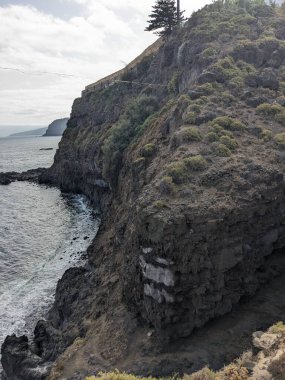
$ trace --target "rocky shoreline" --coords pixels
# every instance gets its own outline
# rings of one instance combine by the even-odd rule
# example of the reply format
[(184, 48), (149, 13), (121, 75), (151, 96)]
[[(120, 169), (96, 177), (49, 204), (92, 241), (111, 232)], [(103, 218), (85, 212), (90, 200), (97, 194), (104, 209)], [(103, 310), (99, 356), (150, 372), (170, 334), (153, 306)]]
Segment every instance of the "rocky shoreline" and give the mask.
[(27, 181), (40, 183), (40, 177), (43, 176), (47, 169), (43, 168), (36, 168), (38, 169), (34, 169), (28, 170), (24, 172), (18, 173), (20, 172), (4, 172), (0, 173), (0, 185), (8, 185), (13, 182), (18, 181)]

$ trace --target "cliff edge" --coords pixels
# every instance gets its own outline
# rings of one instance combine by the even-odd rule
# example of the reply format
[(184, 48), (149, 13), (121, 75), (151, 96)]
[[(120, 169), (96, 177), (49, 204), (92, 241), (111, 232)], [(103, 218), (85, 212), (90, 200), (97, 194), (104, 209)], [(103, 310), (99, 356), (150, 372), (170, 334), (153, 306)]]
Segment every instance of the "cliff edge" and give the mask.
[(43, 137), (50, 136), (62, 136), (64, 132), (67, 127), (68, 118), (62, 118), (64, 119), (59, 119), (55, 120), (48, 126), (47, 130), (43, 136)]
[[(285, 15), (282, 9), (252, 2), (245, 8), (216, 2), (197, 12), (155, 52), (145, 57), (116, 81), (83, 93), (81, 98), (75, 100), (68, 126), (55, 157), (54, 165), (42, 176), (42, 181), (57, 185), (64, 191), (84, 193), (102, 212), (102, 223), (99, 233), (88, 251), (87, 267), (69, 270), (59, 282), (54, 305), (45, 321), (40, 321), (36, 327), (34, 341), (30, 344), (23, 338), (9, 337), (2, 348), (2, 362), (8, 379), (25, 379), (23, 369), (38, 376), (46, 371), (51, 379), (80, 379), (102, 370), (120, 369), (143, 375), (167, 376), (176, 373), (191, 373), (207, 364), (217, 369), (239, 354), (249, 342), (252, 332), (260, 329), (261, 319), (264, 328), (281, 319), (285, 311), (284, 301), (278, 309), (271, 303), (283, 282), (285, 266), (285, 195), (284, 190), (285, 148)], [(262, 297), (257, 304), (255, 297)], [(224, 326), (230, 327), (229, 335)]]

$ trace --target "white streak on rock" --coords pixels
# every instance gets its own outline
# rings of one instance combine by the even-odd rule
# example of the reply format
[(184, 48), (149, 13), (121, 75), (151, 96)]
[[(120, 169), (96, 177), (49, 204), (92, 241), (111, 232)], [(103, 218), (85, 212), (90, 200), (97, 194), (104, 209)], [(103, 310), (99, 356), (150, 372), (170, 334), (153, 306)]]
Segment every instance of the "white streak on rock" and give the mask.
[(173, 303), (174, 301), (174, 300), (173, 296), (168, 293), (165, 289), (160, 290), (154, 287), (153, 284), (145, 284), (144, 287), (144, 294), (152, 298), (158, 302), (159, 303), (161, 303), (165, 301), (167, 303)]
[(174, 263), (173, 261), (158, 257), (156, 258), (155, 259), (155, 260), (157, 263), (169, 266), (169, 265), (173, 265)]
[(157, 267), (151, 264), (146, 262), (143, 256), (140, 256), (140, 266), (141, 266), (144, 277), (157, 283), (160, 283), (165, 285), (166, 286), (171, 287), (175, 285), (174, 277), (173, 273), (167, 268)]
[(143, 253), (146, 254), (151, 253), (153, 250), (153, 248), (142, 248)]

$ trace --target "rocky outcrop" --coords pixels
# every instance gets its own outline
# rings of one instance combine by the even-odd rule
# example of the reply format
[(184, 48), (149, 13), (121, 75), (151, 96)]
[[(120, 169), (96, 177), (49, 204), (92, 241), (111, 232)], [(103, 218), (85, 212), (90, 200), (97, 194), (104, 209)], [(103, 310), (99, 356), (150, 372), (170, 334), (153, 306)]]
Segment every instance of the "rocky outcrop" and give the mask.
[[(122, 83), (117, 82), (106, 88), (85, 91), (80, 99), (75, 100), (68, 126), (55, 157), (54, 166), (41, 175), (41, 181), (59, 186), (63, 191), (82, 192), (102, 211), (102, 227), (88, 251), (88, 265), (83, 269), (69, 271), (59, 283), (55, 303), (45, 322), (39, 322), (29, 352), (45, 361), (55, 361), (49, 379), (71, 378), (75, 373), (85, 375), (85, 371), (116, 368), (133, 371), (139, 374), (171, 374), (178, 371), (190, 372), (202, 366), (203, 355), (217, 366), (222, 366), (228, 359), (224, 348), (215, 353), (208, 346), (209, 337), (216, 348), (215, 331), (208, 329), (209, 335), (199, 342), (200, 356), (192, 334), (186, 353), (183, 346), (190, 335), (209, 321), (227, 314), (243, 300), (250, 298), (269, 281), (284, 273), (285, 218), (285, 203), (284, 184), (285, 110), (283, 105), (285, 60), (279, 26), (284, 17), (271, 7), (252, 5), (249, 12), (235, 7), (220, 10), (221, 3), (215, 3), (194, 14), (184, 27), (176, 31), (154, 56), (147, 57), (124, 76)], [(247, 336), (251, 334), (252, 324), (243, 322)], [(228, 341), (220, 328), (219, 332), (225, 346)], [(237, 341), (243, 328), (234, 334)], [(5, 369), (7, 344), (3, 354)]]
[(1, 353), (4, 353), (2, 361), (2, 364), (5, 369), (5, 374), (3, 374), (3, 379), (11, 380), (9, 379), (17, 380), (24, 380), (28, 379), (33, 380), (41, 380), (45, 379), (47, 374), (50, 369), (51, 362), (50, 364), (46, 363), (38, 356), (32, 354), (29, 349), (28, 342), (28, 338), (25, 336), (18, 338), (14, 335), (7, 338), (1, 348)]
[(36, 169), (32, 169), (21, 173), (13, 172), (6, 172), (0, 173), (0, 185), (8, 185), (13, 182), (18, 181), (24, 181), (39, 182), (39, 178), (45, 173), (47, 169), (43, 168), (40, 168)]

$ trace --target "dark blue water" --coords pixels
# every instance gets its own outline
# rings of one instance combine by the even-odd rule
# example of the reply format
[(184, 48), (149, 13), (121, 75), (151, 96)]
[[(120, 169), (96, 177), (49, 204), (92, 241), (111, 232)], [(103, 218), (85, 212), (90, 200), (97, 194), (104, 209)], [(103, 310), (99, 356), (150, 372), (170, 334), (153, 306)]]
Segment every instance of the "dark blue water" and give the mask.
[[(86, 199), (81, 196), (64, 195), (57, 189), (24, 182), (17, 182), (7, 186), (0, 186), (0, 346), (7, 334), (30, 334), (37, 320), (44, 317), (54, 298), (54, 294), (57, 282), (67, 268), (76, 265), (82, 265), (82, 255), (98, 231), (98, 224)], [(47, 167), (51, 165), (60, 138), (32, 138), (0, 139), (0, 171), (20, 171), (40, 167)], [(40, 148), (54, 147), (54, 151), (40, 151)]]

